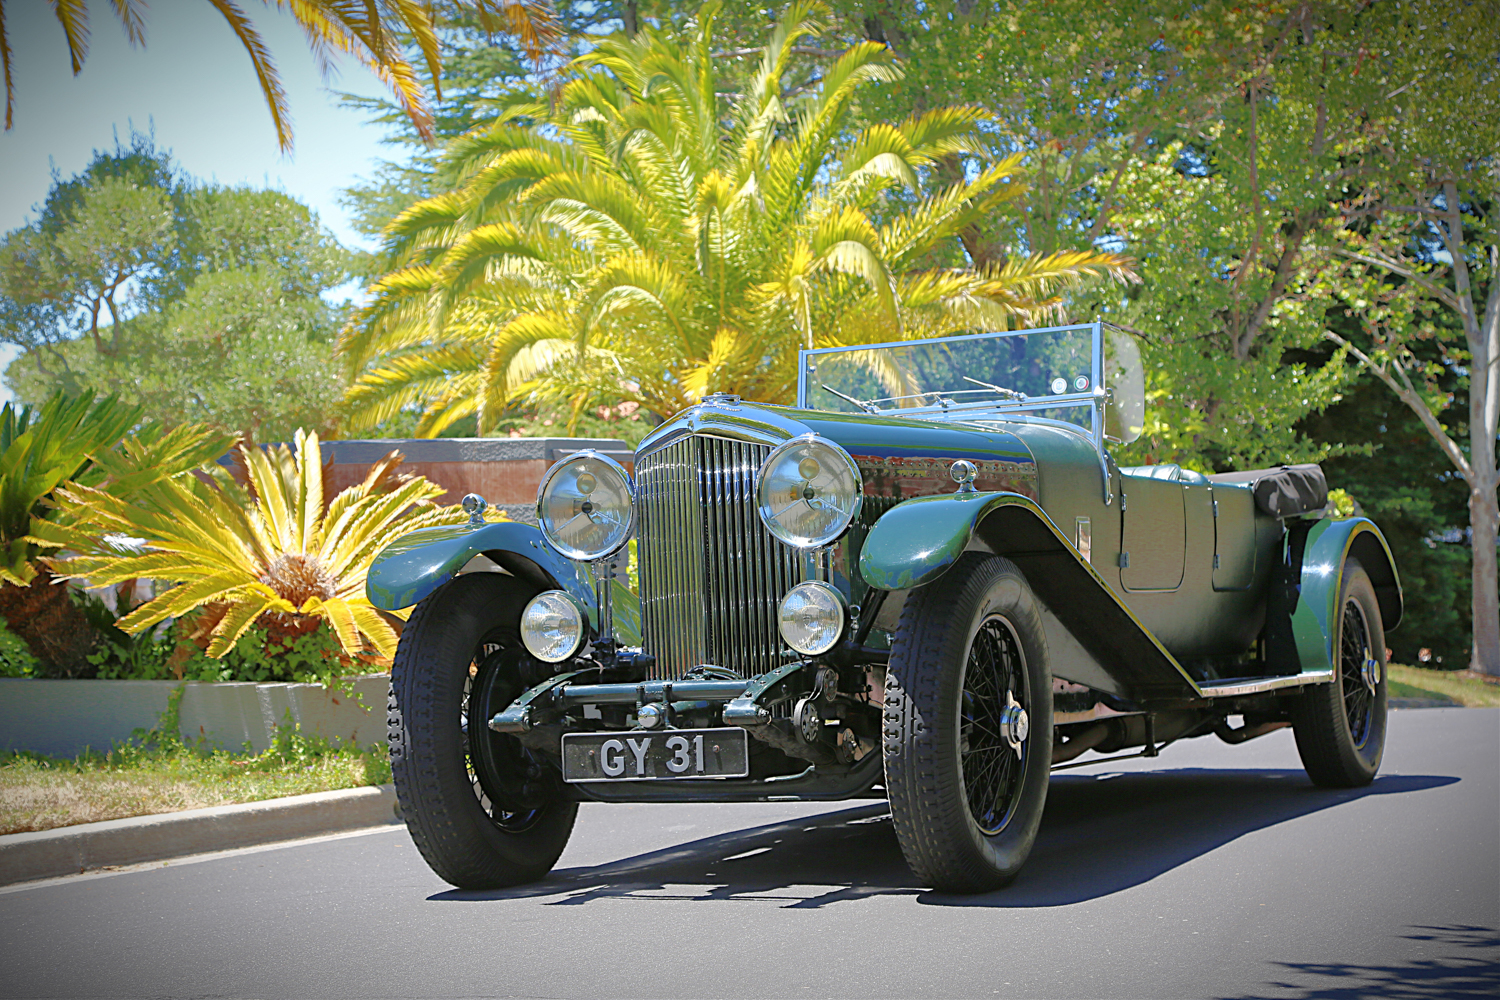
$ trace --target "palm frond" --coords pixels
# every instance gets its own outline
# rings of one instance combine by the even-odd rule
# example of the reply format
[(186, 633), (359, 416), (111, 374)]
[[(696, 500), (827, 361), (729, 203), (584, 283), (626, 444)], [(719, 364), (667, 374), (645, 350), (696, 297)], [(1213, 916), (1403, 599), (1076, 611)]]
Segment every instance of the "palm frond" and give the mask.
[(88, 52), (90, 33), (86, 0), (54, 0), (53, 4), (54, 12), (63, 28), (69, 51), (73, 74), (76, 76), (80, 73)]
[(293, 136), (289, 102), (270, 53), (259, 33), (240, 7), (231, 0), (208, 0), (218, 10), (246, 50), (271, 114), (281, 152), (289, 154), (293, 148)]

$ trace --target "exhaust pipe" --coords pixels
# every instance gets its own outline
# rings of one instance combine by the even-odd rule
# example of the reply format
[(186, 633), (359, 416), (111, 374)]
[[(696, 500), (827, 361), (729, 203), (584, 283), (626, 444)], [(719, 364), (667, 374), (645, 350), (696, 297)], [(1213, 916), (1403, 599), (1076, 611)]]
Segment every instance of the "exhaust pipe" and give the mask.
[(1280, 729), (1290, 727), (1291, 723), (1287, 721), (1266, 722), (1253, 725), (1245, 725), (1237, 729), (1230, 728), (1226, 719), (1220, 722), (1213, 731), (1220, 739), (1229, 744), (1236, 745)]

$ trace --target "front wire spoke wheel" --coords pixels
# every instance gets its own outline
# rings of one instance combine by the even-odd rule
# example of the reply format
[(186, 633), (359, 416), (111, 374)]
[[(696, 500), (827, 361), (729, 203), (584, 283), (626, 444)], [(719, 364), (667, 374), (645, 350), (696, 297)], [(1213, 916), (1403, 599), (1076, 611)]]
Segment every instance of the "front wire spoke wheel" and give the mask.
[(996, 614), (985, 621), (976, 634), (965, 666), (963, 688), (962, 754), (961, 759), (965, 792), (971, 816), (985, 836), (996, 836), (1013, 815), (1024, 765), (1027, 737), (1018, 735), (1030, 699), (1020, 646), (1012, 626)]
[(519, 580), (499, 574), (477, 573), (457, 577), (417, 604), (404, 628), (392, 667), (388, 725), (393, 775), (402, 816), (417, 847), (437, 875), (461, 889), (495, 889), (541, 879), (551, 869), (568, 841), (578, 805), (567, 794), (555, 764), (543, 754), (525, 748), (515, 736), (492, 732), (487, 723), (525, 689), (518, 629), (521, 612), (535, 591)]
[(467, 747), (465, 766), (470, 785), (482, 809), (500, 830), (519, 833), (534, 825), (541, 815), (542, 805), (532, 787), (543, 772), (541, 764), (513, 738), (492, 732), (487, 723), (520, 693), (520, 684), (514, 680), (515, 650), (501, 643), (509, 636), (502, 634), (488, 636), (479, 646), (469, 666), (460, 711), (460, 727), (465, 735)]
[(886, 676), (882, 749), (893, 824), (906, 861), (926, 884), (945, 891), (972, 893), (999, 889), (1015, 878), (1034, 844), (1045, 802), (1051, 762), (1052, 728), (1051, 682), (1041, 609), (1023, 575), (1009, 559), (968, 552), (936, 582), (910, 592), (903, 608)]

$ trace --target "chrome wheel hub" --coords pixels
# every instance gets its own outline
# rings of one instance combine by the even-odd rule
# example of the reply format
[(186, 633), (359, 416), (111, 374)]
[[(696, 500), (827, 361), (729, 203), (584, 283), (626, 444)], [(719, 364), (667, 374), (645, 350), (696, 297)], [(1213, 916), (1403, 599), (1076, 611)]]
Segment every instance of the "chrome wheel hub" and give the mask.
[(1378, 660), (1371, 656), (1366, 649), (1362, 667), (1362, 678), (1367, 688), (1372, 694), (1376, 692), (1381, 678), (1381, 666)]
[(1005, 742), (1014, 752), (1019, 759), (1023, 745), (1029, 733), (1029, 717), (1026, 711), (1016, 700), (1012, 692), (1007, 692), (1007, 704), (1002, 710), (1000, 720), (1000, 735)]

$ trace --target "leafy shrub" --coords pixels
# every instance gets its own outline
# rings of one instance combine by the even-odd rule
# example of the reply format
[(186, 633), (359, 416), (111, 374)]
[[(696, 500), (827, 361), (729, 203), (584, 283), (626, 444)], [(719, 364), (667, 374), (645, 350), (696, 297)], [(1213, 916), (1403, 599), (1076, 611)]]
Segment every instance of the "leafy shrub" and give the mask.
[(25, 642), (10, 631), (4, 618), (0, 618), (0, 677), (31, 677), (37, 665), (37, 659), (30, 651)]
[(332, 687), (339, 677), (379, 671), (370, 659), (345, 655), (334, 631), (325, 625), (294, 637), (273, 635), (261, 626), (251, 626), (222, 658), (210, 658), (190, 637), (195, 629), (193, 619), (183, 619), (131, 636), (114, 627), (104, 630), (105, 641), (90, 659), (100, 679), (172, 679), (206, 682), (283, 682), (318, 683)]

